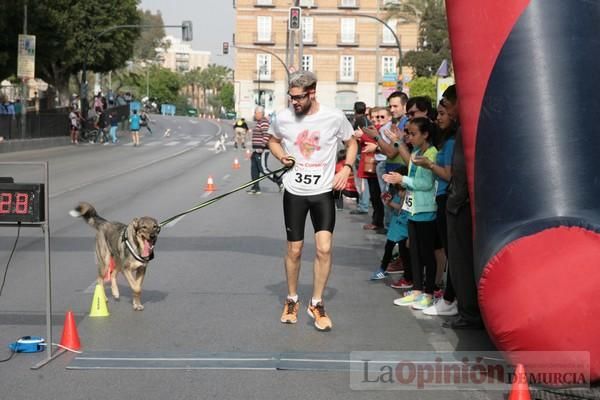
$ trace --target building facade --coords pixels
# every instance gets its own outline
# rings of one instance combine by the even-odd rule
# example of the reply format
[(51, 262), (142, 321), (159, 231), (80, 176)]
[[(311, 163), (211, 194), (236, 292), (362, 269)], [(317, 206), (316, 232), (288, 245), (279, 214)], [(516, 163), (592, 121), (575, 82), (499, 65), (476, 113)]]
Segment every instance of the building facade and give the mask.
[(201, 51), (193, 50), (190, 44), (172, 36), (166, 36), (163, 41), (168, 44), (164, 47), (160, 47), (156, 49), (157, 53), (157, 59), (162, 67), (169, 69), (172, 71), (183, 73), (199, 68), (204, 68), (208, 66), (211, 54), (209, 51)]
[[(234, 3), (236, 8), (235, 63), (235, 92), (236, 110), (239, 115), (250, 118), (256, 105), (264, 105), (268, 114), (287, 106), (287, 72), (301, 69), (313, 71), (319, 79), (317, 95), (320, 102), (350, 112), (355, 101), (364, 101), (369, 106), (384, 105), (386, 96), (396, 88), (397, 82), (411, 73), (409, 68), (403, 67), (400, 74), (401, 54), (417, 48), (418, 30), (418, 15), (395, 19), (388, 19), (388, 7), (399, 0), (298, 0), (301, 11), (301, 29), (290, 34), (288, 28), (290, 9), (295, 4), (295, 0), (238, 0)], [(399, 55), (397, 37), (402, 51)], [(376, 19), (386, 21), (386, 25)]]

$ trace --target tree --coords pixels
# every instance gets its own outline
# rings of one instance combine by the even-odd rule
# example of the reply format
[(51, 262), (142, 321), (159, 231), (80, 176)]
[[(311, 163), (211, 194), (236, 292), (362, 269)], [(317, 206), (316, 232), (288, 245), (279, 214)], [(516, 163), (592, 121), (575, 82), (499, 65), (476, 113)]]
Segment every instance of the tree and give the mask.
[[(28, 33), (36, 36), (36, 76), (58, 89), (61, 98), (66, 104), (69, 91), (68, 84), (71, 77), (82, 70), (84, 58), (89, 71), (106, 72), (123, 66), (133, 53), (133, 44), (139, 33), (137, 29), (128, 29), (116, 30), (99, 37), (99, 33), (113, 25), (139, 24), (140, 18), (137, 9), (138, 0), (105, 0), (100, 2), (84, 0), (47, 0), (43, 1), (28, 1)], [(24, 0), (13, 0), (0, 2), (0, 39), (0, 77), (14, 75), (16, 71), (17, 36), (22, 30), (23, 10)]]
[(437, 96), (436, 91), (436, 77), (417, 77), (407, 84), (410, 90), (410, 97), (421, 96), (426, 96), (434, 102)]
[(203, 91), (204, 104), (202, 108), (206, 109), (208, 104), (212, 103), (213, 108), (216, 107), (215, 99), (211, 100), (208, 95), (210, 91), (211, 96), (215, 96), (218, 98), (219, 93), (227, 82), (232, 72), (230, 68), (214, 64), (209, 64), (206, 68), (194, 71), (188, 74), (188, 84), (199, 86)]
[(223, 107), (228, 111), (232, 111), (235, 109), (234, 94), (234, 87), (231, 82), (227, 82), (222, 88), (219, 94), (220, 101)]
[(134, 46), (134, 58), (143, 60), (154, 59), (156, 58), (156, 51), (155, 49), (161, 46), (162, 40), (165, 36), (165, 32), (163, 27), (164, 23), (160, 11), (157, 12), (157, 14), (153, 14), (148, 10), (143, 11), (139, 9), (140, 20), (142, 25), (155, 25), (155, 27), (151, 27), (143, 28), (139, 37)]
[(181, 75), (168, 69), (155, 65), (146, 68), (142, 68), (123, 77), (124, 86), (129, 88), (131, 92), (139, 98), (145, 96), (146, 90), (146, 83), (149, 84), (150, 97), (159, 103), (176, 103), (179, 96), (179, 92), (183, 85), (184, 81)]
[(389, 17), (411, 19), (409, 9), (418, 20), (419, 26), (419, 32), (418, 49), (415, 51), (410, 51), (405, 54), (403, 62), (414, 69), (417, 76), (433, 76), (444, 59), (451, 60), (450, 47), (445, 9), (445, 4), (443, 0), (405, 0), (396, 7), (390, 9), (388, 13)]

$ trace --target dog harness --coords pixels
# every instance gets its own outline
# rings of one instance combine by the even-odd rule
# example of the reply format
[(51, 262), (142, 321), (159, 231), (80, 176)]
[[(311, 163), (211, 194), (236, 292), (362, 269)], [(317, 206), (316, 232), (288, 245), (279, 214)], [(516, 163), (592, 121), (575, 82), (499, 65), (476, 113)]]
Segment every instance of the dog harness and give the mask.
[(126, 233), (127, 229), (125, 228), (123, 231), (122, 236), (122, 240), (133, 257), (138, 261), (143, 263), (147, 263), (154, 258), (154, 254), (152, 250), (151, 254), (147, 257), (143, 257), (139, 255), (135, 249), (135, 248), (128, 239)]

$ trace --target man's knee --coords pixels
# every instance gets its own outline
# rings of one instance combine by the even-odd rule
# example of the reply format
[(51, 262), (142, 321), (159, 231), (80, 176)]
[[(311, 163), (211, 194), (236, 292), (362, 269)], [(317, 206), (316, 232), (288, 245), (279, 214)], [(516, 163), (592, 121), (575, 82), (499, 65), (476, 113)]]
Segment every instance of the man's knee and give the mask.
[(316, 243), (316, 254), (318, 258), (322, 258), (331, 256), (332, 246), (332, 242), (330, 238), (329, 238), (323, 237), (325, 238), (317, 238)]
[(288, 242), (287, 254), (290, 259), (294, 261), (300, 260), (302, 254), (303, 244), (302, 242)]

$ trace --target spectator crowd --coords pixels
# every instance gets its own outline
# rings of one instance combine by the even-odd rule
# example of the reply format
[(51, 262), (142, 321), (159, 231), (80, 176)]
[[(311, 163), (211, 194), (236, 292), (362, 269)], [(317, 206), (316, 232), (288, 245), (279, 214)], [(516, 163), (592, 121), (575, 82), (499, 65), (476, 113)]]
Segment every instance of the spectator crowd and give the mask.
[[(354, 215), (369, 214), (369, 221), (362, 228), (387, 237), (379, 259), (370, 275), (369, 280), (387, 282), (391, 288), (399, 289), (401, 295), (392, 303), (401, 307), (410, 307), (431, 316), (449, 316), (454, 317), (443, 322), (444, 326), (454, 329), (479, 329), (483, 327), (478, 307), (476, 286), (473, 270), (472, 227), (458, 109), (458, 99), (455, 85), (448, 88), (435, 106), (428, 97), (409, 97), (401, 91), (394, 92), (387, 98), (387, 107), (369, 107), (363, 102), (355, 102), (353, 124), (360, 150), (351, 187), (357, 195), (356, 207), (349, 212)], [(355, 196), (342, 192), (340, 196)]]

